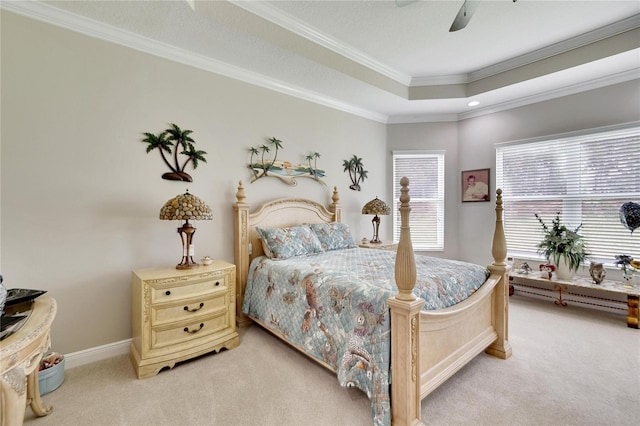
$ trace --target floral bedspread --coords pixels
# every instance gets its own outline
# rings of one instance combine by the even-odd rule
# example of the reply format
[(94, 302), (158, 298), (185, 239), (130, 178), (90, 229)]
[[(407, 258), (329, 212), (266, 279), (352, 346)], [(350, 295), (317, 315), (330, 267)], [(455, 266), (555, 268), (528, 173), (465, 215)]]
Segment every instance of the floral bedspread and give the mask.
[[(265, 257), (255, 258), (251, 265), (244, 297), (243, 312), (283, 335), (289, 342), (335, 369), (341, 386), (354, 386), (364, 391), (372, 402), (372, 414), (375, 425), (390, 425), (391, 421), (389, 388), (390, 380), (390, 339), (388, 299), (397, 292), (394, 275), (395, 251), (350, 248), (281, 260), (272, 260)], [(485, 267), (462, 262), (416, 255), (417, 279), (414, 293), (426, 301), (425, 310), (444, 308), (460, 302), (476, 291), (490, 275)]]

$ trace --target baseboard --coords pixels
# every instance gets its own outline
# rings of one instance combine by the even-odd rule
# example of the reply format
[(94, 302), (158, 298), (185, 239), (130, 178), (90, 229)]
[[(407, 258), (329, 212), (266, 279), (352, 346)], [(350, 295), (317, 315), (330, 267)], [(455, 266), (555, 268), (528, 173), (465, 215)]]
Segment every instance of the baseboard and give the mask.
[(129, 353), (129, 347), (132, 339), (127, 339), (121, 341), (87, 349), (81, 351), (65, 354), (65, 370), (94, 362)]

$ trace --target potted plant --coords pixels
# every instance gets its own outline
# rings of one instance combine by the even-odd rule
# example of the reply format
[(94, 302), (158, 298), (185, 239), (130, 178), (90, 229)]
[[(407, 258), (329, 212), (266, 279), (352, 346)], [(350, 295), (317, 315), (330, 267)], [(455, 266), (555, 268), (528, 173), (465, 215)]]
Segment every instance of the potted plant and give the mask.
[(578, 234), (582, 224), (572, 231), (560, 223), (559, 212), (557, 212), (551, 227), (547, 226), (536, 212), (535, 216), (542, 226), (544, 233), (544, 237), (537, 247), (539, 253), (544, 255), (547, 261), (556, 265), (556, 272), (559, 279), (571, 279), (580, 266), (584, 263), (589, 254), (582, 236)]

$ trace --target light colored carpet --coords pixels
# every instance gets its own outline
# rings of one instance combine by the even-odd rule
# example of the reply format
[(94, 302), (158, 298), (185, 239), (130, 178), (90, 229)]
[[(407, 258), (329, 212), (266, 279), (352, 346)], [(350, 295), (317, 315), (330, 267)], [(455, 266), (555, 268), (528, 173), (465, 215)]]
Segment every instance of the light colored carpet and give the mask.
[[(183, 363), (150, 379), (138, 380), (126, 355), (67, 370), (64, 384), (58, 389), (42, 398), (55, 408), (49, 416), (37, 419), (28, 408), (24, 423), (29, 426), (140, 425), (310, 425), (371, 425), (370, 403), (361, 391), (339, 387), (334, 375), (255, 325), (241, 332), (241, 343), (238, 348)], [(626, 328), (624, 316), (571, 306), (561, 308), (548, 301), (529, 299), (513, 296), (510, 307), (510, 338), (514, 355), (506, 362), (482, 353), (422, 402), (422, 416), (425, 424), (446, 425), (636, 425), (640, 415), (640, 330)]]

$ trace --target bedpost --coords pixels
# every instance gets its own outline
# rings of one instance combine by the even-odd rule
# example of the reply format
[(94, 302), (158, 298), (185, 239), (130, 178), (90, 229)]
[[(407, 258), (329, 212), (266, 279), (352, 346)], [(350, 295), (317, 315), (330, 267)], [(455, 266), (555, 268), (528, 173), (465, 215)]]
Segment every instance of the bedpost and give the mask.
[(503, 211), (502, 190), (497, 188), (496, 195), (496, 204), (495, 211), (496, 217), (492, 248), (493, 263), (488, 268), (492, 274), (500, 274), (501, 278), (494, 296), (493, 307), (494, 327), (497, 334), (497, 339), (486, 350), (487, 353), (500, 358), (505, 359), (510, 358), (512, 351), (508, 337), (508, 296), (509, 279), (508, 274), (510, 267), (505, 261), (507, 254), (507, 247), (503, 224)]
[(239, 181), (236, 196), (236, 202), (233, 206), (234, 210), (234, 239), (235, 243), (234, 250), (234, 255), (236, 267), (236, 323), (238, 327), (242, 327), (250, 325), (252, 321), (242, 313), (243, 297), (249, 270), (250, 240), (248, 221), (249, 211), (250, 205), (245, 202), (246, 198), (245, 189), (242, 181)]
[(330, 204), (329, 209), (334, 215), (333, 221), (336, 222), (342, 222), (341, 218), (342, 208), (340, 203), (340, 199), (338, 191), (337, 186), (334, 186), (331, 206)]
[(401, 186), (400, 206), (401, 224), (401, 234), (396, 256), (395, 269), (395, 279), (400, 293), (388, 300), (391, 318), (391, 367), (392, 387), (391, 394), (392, 422), (393, 426), (416, 425), (421, 424), (420, 374), (419, 356), (420, 320), (419, 313), (425, 301), (414, 296), (412, 292), (416, 281), (416, 271), (415, 260), (411, 240), (409, 222), (410, 205), (409, 188), (409, 178), (403, 177), (400, 182)]

